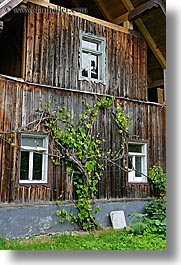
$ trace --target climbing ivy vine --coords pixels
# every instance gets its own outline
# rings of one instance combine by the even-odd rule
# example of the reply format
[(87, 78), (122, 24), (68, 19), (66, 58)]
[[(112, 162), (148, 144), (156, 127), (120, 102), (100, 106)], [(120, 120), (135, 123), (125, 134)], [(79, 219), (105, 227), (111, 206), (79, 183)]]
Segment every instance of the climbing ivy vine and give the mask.
[[(75, 205), (77, 209), (77, 214), (69, 213), (65, 210), (57, 210), (56, 212), (60, 222), (64, 222), (65, 219), (71, 222), (75, 222), (84, 230), (92, 230), (98, 228), (99, 224), (96, 220), (95, 216), (98, 211), (99, 213), (99, 208), (95, 208), (95, 200), (98, 190), (98, 183), (104, 170), (104, 161), (114, 162), (121, 158), (123, 154), (125, 143), (125, 137), (128, 130), (129, 120), (128, 115), (125, 115), (122, 106), (119, 104), (115, 104), (115, 99), (103, 97), (101, 98), (97, 98), (92, 104), (88, 102), (86, 104), (86, 110), (82, 112), (75, 121), (65, 107), (57, 106), (55, 110), (52, 111), (50, 107), (51, 101), (45, 104), (39, 109), (42, 119), (54, 142), (53, 152), (51, 157), (52, 161), (55, 165), (59, 165), (63, 159), (65, 164), (67, 173), (72, 179), (76, 196)], [(106, 110), (112, 117), (118, 127), (119, 132), (122, 142), (119, 152), (102, 150), (101, 143), (107, 139), (100, 139), (99, 134), (95, 134), (94, 125), (100, 110)], [(60, 201), (56, 202), (59, 206)]]

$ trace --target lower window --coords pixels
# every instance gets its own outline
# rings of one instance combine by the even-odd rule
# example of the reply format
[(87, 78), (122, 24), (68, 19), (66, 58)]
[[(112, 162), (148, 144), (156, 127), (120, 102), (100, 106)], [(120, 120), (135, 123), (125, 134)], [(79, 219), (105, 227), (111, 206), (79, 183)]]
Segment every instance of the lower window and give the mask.
[(23, 134), (21, 137), (21, 153), (20, 174), (20, 183), (32, 183), (34, 182), (47, 183), (48, 161), (48, 137), (43, 135), (33, 135)]
[(128, 144), (128, 182), (147, 182), (147, 145), (146, 143), (130, 142)]

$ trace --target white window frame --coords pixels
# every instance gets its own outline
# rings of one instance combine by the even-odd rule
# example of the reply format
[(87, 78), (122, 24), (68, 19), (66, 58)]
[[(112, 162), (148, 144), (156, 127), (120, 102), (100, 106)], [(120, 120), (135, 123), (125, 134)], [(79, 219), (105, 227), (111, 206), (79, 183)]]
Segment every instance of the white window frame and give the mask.
[[(28, 151), (29, 153), (29, 167), (28, 180), (22, 180), (20, 175), (19, 183), (47, 183), (48, 171), (48, 136), (46, 135), (27, 134), (26, 134), (22, 134), (21, 137), (21, 141), (23, 137), (28, 138), (39, 139), (43, 139), (43, 147), (41, 147), (37, 146), (37, 147), (21, 145), (21, 151)], [(41, 180), (33, 180), (33, 154), (37, 152), (42, 154), (42, 173)]]
[[(89, 33), (86, 33), (82, 31), (80, 31), (80, 65), (79, 76), (79, 80), (86, 80), (90, 82), (103, 83), (105, 86), (106, 82), (105, 78), (106, 62), (105, 55), (106, 39), (103, 37), (96, 36)], [(98, 57), (98, 79), (92, 78), (91, 75), (91, 58), (90, 61), (88, 72), (88, 77), (82, 75), (82, 69), (83, 71), (82, 62), (82, 54), (85, 53), (89, 55), (90, 58), (92, 54)], [(98, 48), (97, 52), (96, 50), (89, 49), (82, 46), (82, 42), (83, 40), (98, 44)]]
[[(128, 150), (128, 160), (130, 156), (131, 158), (132, 156), (132, 163), (133, 169), (128, 169), (128, 182), (138, 183), (139, 182), (147, 182), (147, 143), (139, 142), (128, 142), (128, 148), (129, 146), (129, 144), (137, 145), (141, 146), (141, 153), (137, 152), (129, 152), (129, 148)], [(135, 164), (135, 158), (137, 157), (141, 157), (141, 173), (142, 173), (141, 177), (136, 177)]]

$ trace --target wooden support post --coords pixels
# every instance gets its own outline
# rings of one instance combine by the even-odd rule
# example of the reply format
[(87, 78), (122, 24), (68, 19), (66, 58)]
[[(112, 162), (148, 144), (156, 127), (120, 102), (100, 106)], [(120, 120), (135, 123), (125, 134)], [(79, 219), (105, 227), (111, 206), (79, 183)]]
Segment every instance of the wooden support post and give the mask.
[(158, 103), (159, 103), (163, 104), (164, 102), (164, 89), (161, 88), (157, 88), (157, 95)]
[(25, 79), (26, 71), (26, 52), (27, 36), (27, 25), (26, 16), (24, 16), (24, 21), (23, 32), (23, 36), (22, 51), (22, 56), (21, 71), (21, 76), (24, 80)]
[(164, 82), (164, 100), (166, 103), (166, 69), (163, 70)]

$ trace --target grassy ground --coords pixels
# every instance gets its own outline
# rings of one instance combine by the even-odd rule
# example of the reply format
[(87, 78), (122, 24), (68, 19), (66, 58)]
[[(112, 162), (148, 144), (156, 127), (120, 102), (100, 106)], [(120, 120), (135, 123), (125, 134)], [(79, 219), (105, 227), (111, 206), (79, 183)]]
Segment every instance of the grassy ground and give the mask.
[(108, 230), (104, 231), (100, 231), (89, 233), (74, 233), (58, 235), (54, 235), (34, 236), (24, 239), (15, 239), (7, 240), (0, 238), (0, 250), (166, 250), (166, 240), (162, 238), (157, 235), (149, 234), (148, 235), (136, 236), (123, 230), (121, 231)]

